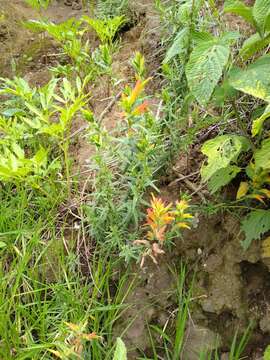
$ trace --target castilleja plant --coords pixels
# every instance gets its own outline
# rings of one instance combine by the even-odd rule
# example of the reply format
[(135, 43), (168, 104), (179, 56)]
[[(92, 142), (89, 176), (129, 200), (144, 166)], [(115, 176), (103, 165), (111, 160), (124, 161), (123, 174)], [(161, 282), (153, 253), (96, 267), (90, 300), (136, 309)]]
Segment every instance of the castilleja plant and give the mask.
[(148, 111), (148, 105), (147, 101), (144, 101), (142, 96), (146, 85), (150, 79), (143, 80), (139, 79), (136, 83), (134, 88), (127, 87), (122, 95), (121, 101), (120, 103), (121, 107), (124, 111), (122, 114), (124, 118), (125, 118), (130, 128), (132, 126), (136, 118), (137, 117), (142, 115)]
[(190, 229), (191, 220), (194, 218), (190, 213), (186, 212), (189, 207), (188, 202), (184, 200), (179, 200), (174, 205), (171, 203), (167, 204), (160, 198), (156, 198), (152, 193), (151, 207), (147, 209), (147, 214), (145, 226), (147, 229), (147, 233), (144, 239), (135, 241), (135, 244), (145, 246), (145, 250), (142, 255), (141, 266), (143, 266), (146, 256), (149, 256), (157, 265), (157, 256), (166, 253), (162, 249), (169, 233), (176, 233), (177, 230), (182, 229)]

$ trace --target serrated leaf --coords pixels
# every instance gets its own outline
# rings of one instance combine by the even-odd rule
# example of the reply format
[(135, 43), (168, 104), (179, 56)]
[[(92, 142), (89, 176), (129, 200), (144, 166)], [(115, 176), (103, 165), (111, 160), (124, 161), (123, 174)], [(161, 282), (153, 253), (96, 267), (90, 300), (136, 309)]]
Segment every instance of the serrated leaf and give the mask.
[(228, 31), (223, 33), (220, 38), (220, 42), (224, 44), (225, 45), (233, 45), (240, 37), (241, 36), (239, 32), (235, 31)]
[(253, 25), (254, 25), (254, 21), (252, 13), (252, 8), (248, 6), (245, 5), (242, 1), (236, 0), (227, 0), (224, 5), (224, 13), (232, 13), (236, 15), (238, 15), (245, 19), (248, 22)]
[(219, 190), (222, 187), (226, 185), (232, 181), (241, 170), (241, 168), (234, 166), (229, 165), (229, 166), (223, 169), (221, 169), (215, 172), (211, 178), (209, 179), (208, 186), (209, 189), (212, 194)]
[(270, 230), (270, 211), (268, 210), (256, 210), (251, 212), (250, 212), (242, 222), (241, 227), (242, 230), (245, 234), (245, 240), (241, 242), (244, 249), (248, 249), (253, 240), (255, 240), (260, 239), (263, 234)]
[(247, 194), (249, 187), (248, 183), (246, 182), (241, 182), (239, 187), (237, 193), (236, 199), (238, 200), (242, 198)]
[(166, 56), (164, 60), (164, 63), (168, 63), (170, 60), (176, 56), (181, 54), (186, 50), (187, 46), (187, 45), (189, 30), (188, 28), (183, 28), (176, 36), (173, 43), (167, 52)]
[(268, 35), (263, 38), (258, 34), (260, 33), (256, 33), (252, 35), (243, 43), (243, 44), (241, 49), (239, 53), (243, 58), (245, 60), (247, 60), (260, 51), (269, 45), (270, 41), (270, 35)]
[(230, 52), (229, 47), (223, 45), (215, 41), (201, 42), (192, 52), (188, 63), (186, 67), (186, 74), (189, 87), (198, 102), (202, 105), (206, 105), (210, 99), (215, 88), (222, 75), (224, 68), (228, 61)]
[(256, 0), (254, 5), (253, 8), (252, 14), (255, 21), (261, 33), (262, 34), (263, 34), (265, 30), (266, 24), (267, 19), (270, 13), (270, 0)]
[(250, 148), (250, 144), (247, 138), (242, 136), (234, 135), (221, 135), (204, 143), (202, 147), (202, 153), (208, 157), (208, 164), (203, 166), (201, 170), (201, 174), (204, 181), (208, 181), (215, 173), (221, 169), (227, 168), (232, 163), (236, 162), (240, 153), (246, 151)]
[(207, 42), (216, 40), (215, 39), (215, 38), (212, 34), (208, 32), (200, 31), (193, 30), (191, 33), (192, 39), (196, 45), (197, 45), (202, 42)]
[(263, 140), (261, 148), (255, 151), (254, 155), (255, 165), (256, 169), (268, 170), (269, 169), (270, 171), (270, 139)]
[(122, 338), (117, 338), (116, 343), (116, 347), (114, 355), (113, 360), (127, 360), (127, 351), (126, 347), (124, 343), (121, 339)]
[(265, 109), (264, 113), (258, 118), (253, 121), (252, 126), (252, 135), (253, 137), (259, 134), (262, 130), (263, 125), (266, 120), (270, 117), (270, 103)]
[(270, 101), (270, 70), (269, 72), (270, 64), (270, 55), (265, 55), (260, 58), (254, 63), (249, 66), (244, 70), (239, 70), (233, 74), (230, 80), (231, 85), (238, 90), (248, 94), (266, 101)]

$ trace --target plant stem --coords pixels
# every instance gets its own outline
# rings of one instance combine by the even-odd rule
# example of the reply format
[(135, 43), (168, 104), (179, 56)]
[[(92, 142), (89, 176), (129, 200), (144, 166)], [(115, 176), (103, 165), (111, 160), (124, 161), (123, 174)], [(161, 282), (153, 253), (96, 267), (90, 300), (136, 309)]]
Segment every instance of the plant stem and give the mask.
[(68, 192), (68, 196), (70, 199), (71, 193), (71, 188), (70, 175), (69, 160), (68, 153), (69, 145), (69, 141), (65, 139), (62, 147), (64, 155), (65, 168), (67, 184)]
[(232, 106), (236, 116), (237, 124), (242, 133), (242, 135), (246, 137), (249, 141), (253, 152), (257, 149), (256, 148), (247, 131), (246, 127), (241, 118), (238, 110), (236, 104), (235, 100), (232, 101)]

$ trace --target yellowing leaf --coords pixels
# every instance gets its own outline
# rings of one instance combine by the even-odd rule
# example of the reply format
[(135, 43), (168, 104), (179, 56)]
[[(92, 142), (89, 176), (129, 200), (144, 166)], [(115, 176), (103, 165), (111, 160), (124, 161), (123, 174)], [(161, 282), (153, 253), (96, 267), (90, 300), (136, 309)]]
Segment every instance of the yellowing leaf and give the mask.
[(65, 322), (65, 325), (70, 329), (75, 332), (80, 332), (81, 329), (79, 325), (71, 323), (69, 323)]
[(178, 224), (177, 222), (177, 227), (182, 228), (190, 229), (190, 227), (187, 223), (183, 222), (179, 222)]
[(246, 195), (248, 191), (249, 187), (248, 183), (246, 182), (241, 182), (239, 188), (237, 192), (237, 197), (236, 195), (237, 200), (240, 199)]
[(101, 339), (101, 336), (98, 336), (94, 331), (93, 333), (87, 334), (83, 334), (81, 335), (82, 339), (89, 341), (96, 339)]
[(61, 359), (65, 358), (62, 356), (64, 355), (59, 352), (60, 351), (51, 350), (53, 349), (48, 349), (48, 351), (55, 355), (57, 357)]

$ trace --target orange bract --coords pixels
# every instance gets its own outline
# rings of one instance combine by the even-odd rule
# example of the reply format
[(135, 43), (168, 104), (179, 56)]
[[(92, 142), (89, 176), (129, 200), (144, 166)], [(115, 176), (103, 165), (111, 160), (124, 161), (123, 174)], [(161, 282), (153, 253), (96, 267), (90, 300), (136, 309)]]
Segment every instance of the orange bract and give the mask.
[(151, 208), (147, 209), (147, 220), (146, 225), (150, 227), (150, 231), (148, 231), (147, 236), (149, 240), (157, 240), (162, 243), (164, 242), (165, 238), (165, 234), (167, 229), (167, 225), (174, 221), (174, 217), (172, 215), (170, 210), (172, 205), (171, 203), (166, 206), (162, 199), (155, 197), (152, 193)]
[(132, 114), (133, 115), (139, 115), (143, 114), (148, 111), (148, 105), (147, 101), (144, 101), (144, 102), (135, 108)]

